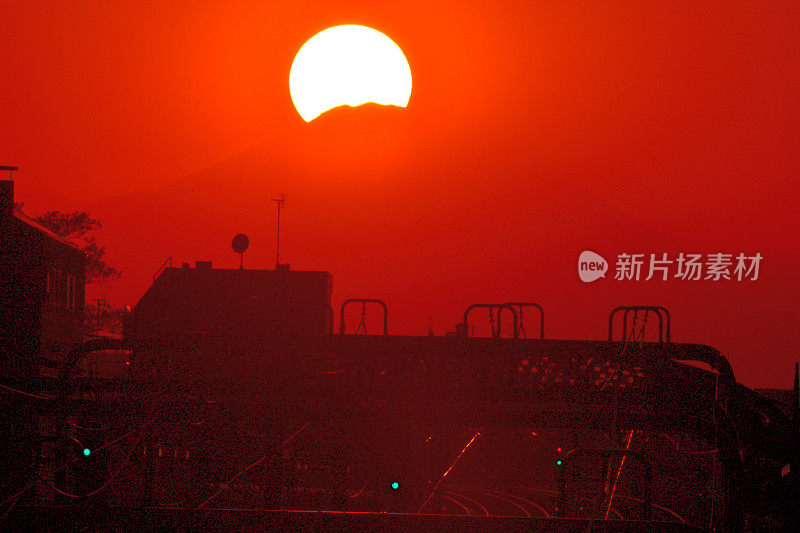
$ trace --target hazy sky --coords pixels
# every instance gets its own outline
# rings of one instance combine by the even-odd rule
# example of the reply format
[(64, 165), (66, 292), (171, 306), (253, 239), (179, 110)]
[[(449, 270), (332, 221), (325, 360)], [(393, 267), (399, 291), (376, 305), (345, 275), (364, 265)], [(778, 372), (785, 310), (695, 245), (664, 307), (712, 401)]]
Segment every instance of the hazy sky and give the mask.
[[(105, 289), (115, 301), (136, 302), (163, 258), (212, 259), (223, 266), (235, 266), (228, 241), (239, 230), (252, 235), (251, 266), (269, 266), (275, 233), (268, 193), (287, 192), (291, 201), (286, 213), (286, 258), (299, 268), (331, 270), (337, 299), (372, 295), (389, 300), (397, 332), (424, 333), (430, 314), (438, 334), (455, 323), (466, 304), (479, 300), (535, 299), (551, 309), (553, 337), (602, 336), (606, 311), (621, 303), (672, 304), (679, 340), (710, 341), (725, 351), (746, 383), (790, 386), (791, 362), (797, 358), (796, 262), (800, 259), (796, 237), (800, 126), (799, 9), (797, 2), (598, 2), (594, 3), (380, 2), (98, 2), (5, 2), (0, 8), (3, 30), (0, 42), (0, 164), (19, 164), (18, 189), (29, 206), (92, 208), (106, 222), (108, 251), (126, 274), (118, 286)], [(288, 91), (288, 72), (297, 49), (319, 30), (344, 23), (365, 24), (386, 33), (402, 48), (411, 66), (414, 86), (408, 108), (345, 110), (306, 125), (294, 109)], [(576, 256), (586, 248), (612, 259), (620, 252), (759, 252), (765, 256), (761, 280), (752, 283), (612, 282), (581, 283), (575, 271)], [(138, 190), (144, 194), (106, 199)]]

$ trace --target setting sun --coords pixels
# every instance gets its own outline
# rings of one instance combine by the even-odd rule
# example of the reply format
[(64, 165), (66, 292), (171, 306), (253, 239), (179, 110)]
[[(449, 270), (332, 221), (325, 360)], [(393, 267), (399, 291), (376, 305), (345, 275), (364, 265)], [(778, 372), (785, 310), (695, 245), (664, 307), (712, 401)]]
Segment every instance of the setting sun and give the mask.
[(342, 25), (329, 28), (315, 35), (300, 48), (291, 67), (289, 83), (291, 96), (297, 111), (305, 121), (309, 122), (329, 109), (343, 105), (356, 106), (369, 102), (406, 107), (410, 97), (412, 84), (410, 67), (402, 51), (389, 37), (374, 29), (358, 25)]

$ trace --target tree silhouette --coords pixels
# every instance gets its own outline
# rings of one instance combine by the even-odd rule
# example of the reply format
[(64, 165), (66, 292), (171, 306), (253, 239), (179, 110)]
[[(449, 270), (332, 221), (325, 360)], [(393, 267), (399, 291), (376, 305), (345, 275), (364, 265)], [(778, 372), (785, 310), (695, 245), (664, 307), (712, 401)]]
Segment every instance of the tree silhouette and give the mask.
[[(86, 284), (93, 284), (114, 281), (120, 277), (121, 272), (107, 263), (104, 258), (106, 248), (98, 244), (94, 233), (102, 229), (101, 223), (86, 212), (79, 212), (63, 213), (59, 211), (48, 211), (35, 217), (35, 220), (59, 236), (70, 241), (82, 250), (86, 255)], [(123, 314), (122, 308), (115, 308), (103, 302), (99, 310), (94, 306), (86, 304), (83, 316), (86, 332), (91, 331), (96, 328), (117, 333), (121, 332), (121, 322)]]
[(34, 218), (38, 222), (58, 235), (76, 244), (86, 255), (86, 284), (109, 282), (117, 280), (120, 276), (121, 272), (104, 261), (105, 247), (98, 244), (93, 232), (99, 231), (102, 227), (101, 223), (86, 212), (61, 213), (60, 211), (48, 211)]

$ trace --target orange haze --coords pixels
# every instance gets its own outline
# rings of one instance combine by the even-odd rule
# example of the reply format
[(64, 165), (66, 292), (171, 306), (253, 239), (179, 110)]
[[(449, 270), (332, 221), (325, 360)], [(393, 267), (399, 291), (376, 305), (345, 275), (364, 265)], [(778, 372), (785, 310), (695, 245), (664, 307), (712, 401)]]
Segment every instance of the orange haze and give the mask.
[[(469, 302), (533, 300), (545, 305), (548, 336), (603, 338), (608, 310), (618, 304), (660, 304), (672, 309), (676, 341), (711, 342), (729, 356), (738, 377), (748, 385), (789, 387), (798, 344), (798, 186), (800, 122), (799, 8), (797, 2), (628, 2), (564, 3), (542, 2), (309, 2), (130, 3), (94, 2), (41, 4), (10, 2), (1, 7), (0, 164), (19, 164), (18, 191), (32, 213), (46, 208), (89, 209), (102, 220), (110, 259), (125, 272), (116, 286), (94, 289), (117, 303), (135, 303), (163, 259), (211, 259), (219, 266), (237, 266), (229, 241), (239, 231), (251, 236), (246, 266), (265, 267), (274, 264), (274, 209), (268, 195), (286, 192), (281, 254), (294, 268), (330, 270), (334, 275), (334, 298), (377, 297), (388, 301), (393, 333), (426, 333), (429, 317), (438, 335), (450, 329)], [(369, 25), (387, 34), (402, 48), (411, 66), (414, 87), (408, 109), (373, 106), (336, 109), (305, 125), (288, 96), (288, 72), (297, 49), (310, 37), (326, 27), (347, 23)], [(765, 258), (757, 282), (617, 282), (610, 278), (585, 285), (576, 276), (576, 256), (586, 248), (612, 259), (620, 252), (760, 252)]]

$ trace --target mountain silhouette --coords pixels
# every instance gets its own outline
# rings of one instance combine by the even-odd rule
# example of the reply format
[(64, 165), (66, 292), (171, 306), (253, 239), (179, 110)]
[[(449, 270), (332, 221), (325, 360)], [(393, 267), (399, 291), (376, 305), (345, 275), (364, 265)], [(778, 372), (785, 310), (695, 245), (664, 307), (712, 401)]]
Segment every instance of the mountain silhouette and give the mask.
[(352, 236), (366, 229), (371, 233), (379, 226), (399, 228), (400, 222), (390, 223), (386, 217), (400, 207), (395, 195), (405, 194), (415, 181), (408, 176), (414, 143), (411, 118), (405, 108), (367, 104), (355, 108), (344, 106), (330, 110), (308, 124), (299, 119), (289, 129), (274, 133), (274, 137), (218, 164), (183, 177), (156, 191), (133, 193), (106, 199), (89, 206), (91, 212), (103, 221), (110, 259), (125, 267), (126, 275), (119, 285), (126, 301), (137, 298), (149, 283), (148, 275), (169, 256), (188, 260), (206, 257), (233, 259), (228, 240), (237, 232), (249, 233), (252, 245), (245, 257), (247, 266), (271, 267), (275, 234), (275, 206), (269, 199), (276, 194), (287, 194), (287, 206), (283, 229), (287, 260), (292, 260), (291, 249), (301, 250), (307, 245), (318, 252), (294, 255), (307, 268), (326, 268), (325, 256), (341, 245), (336, 244), (338, 237), (352, 243)]
[[(112, 304), (135, 303), (151, 283), (155, 270), (170, 256), (174, 264), (212, 259), (216, 267), (237, 268), (239, 258), (231, 249), (232, 236), (246, 232), (252, 242), (244, 258), (246, 268), (275, 268), (276, 207), (269, 199), (280, 193), (287, 196), (281, 220), (281, 260), (296, 269), (327, 270), (334, 274), (334, 303), (349, 297), (377, 297), (389, 302), (391, 331), (425, 333), (430, 315), (437, 334), (452, 328), (467, 305), (480, 301), (538, 301), (548, 310), (551, 336), (603, 338), (608, 310), (621, 303), (655, 303), (669, 307), (676, 319), (674, 337), (704, 341), (713, 327), (715, 343), (748, 372), (748, 339), (755, 338), (747, 314), (728, 319), (730, 309), (757, 309), (760, 301), (782, 302), (790, 292), (780, 280), (790, 279), (796, 257), (771, 253), (775, 245), (742, 224), (724, 232), (697, 216), (689, 221), (680, 216), (682, 205), (676, 202), (673, 217), (656, 217), (640, 190), (619, 188), (613, 176), (600, 175), (590, 180), (548, 170), (547, 154), (521, 149), (519, 140), (475, 127), (457, 137), (440, 137), (435, 120), (403, 108), (371, 104), (333, 109), (308, 124), (299, 119), (268, 140), (208, 168), (183, 177), (158, 190), (113, 197), (87, 207), (103, 224), (102, 241), (107, 247), (109, 261), (123, 270), (123, 278), (107, 291)], [(697, 251), (760, 252), (769, 258), (771, 276), (752, 285), (726, 286), (709, 282), (616, 282), (613, 278), (617, 252), (676, 253)], [(607, 277), (588, 286), (578, 281), (575, 262), (581, 250), (597, 251), (611, 263)], [(776, 351), (785, 343), (785, 333), (759, 321)]]

